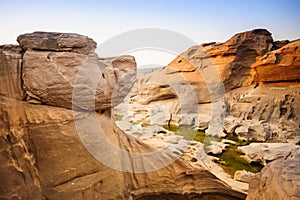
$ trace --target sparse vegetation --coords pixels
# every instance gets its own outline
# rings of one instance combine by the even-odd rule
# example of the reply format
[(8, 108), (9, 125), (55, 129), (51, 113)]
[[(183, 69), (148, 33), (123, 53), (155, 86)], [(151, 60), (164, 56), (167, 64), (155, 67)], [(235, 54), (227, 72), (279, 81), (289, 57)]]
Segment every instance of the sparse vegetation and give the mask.
[(242, 169), (252, 172), (259, 172), (262, 168), (263, 166), (257, 163), (249, 163), (246, 159), (241, 156), (243, 155), (238, 149), (238, 142), (236, 145), (230, 144), (222, 154), (216, 155), (219, 159), (220, 160), (216, 161), (224, 170), (224, 171), (233, 176), (236, 170), (244, 170)]
[(115, 113), (113, 117), (114, 121), (122, 121), (123, 119), (123, 115), (116, 114)]
[[(236, 142), (236, 144), (230, 144), (223, 153), (218, 155), (213, 155), (220, 159), (216, 161), (224, 170), (224, 171), (233, 176), (236, 170), (246, 170), (252, 172), (259, 172), (263, 166), (257, 163), (251, 163), (241, 156), (244, 154), (238, 150), (238, 146), (244, 146), (249, 144), (255, 141), (249, 141), (241, 140), (236, 136), (232, 135), (225, 138)], [(207, 153), (207, 146), (213, 141), (221, 142), (222, 138), (218, 137), (209, 136), (204, 133), (206, 132), (194, 130), (191, 126), (177, 126), (171, 123), (170, 127), (166, 125), (162, 126), (166, 129), (184, 137), (184, 139), (189, 140), (194, 140), (200, 142), (204, 144), (204, 149)]]

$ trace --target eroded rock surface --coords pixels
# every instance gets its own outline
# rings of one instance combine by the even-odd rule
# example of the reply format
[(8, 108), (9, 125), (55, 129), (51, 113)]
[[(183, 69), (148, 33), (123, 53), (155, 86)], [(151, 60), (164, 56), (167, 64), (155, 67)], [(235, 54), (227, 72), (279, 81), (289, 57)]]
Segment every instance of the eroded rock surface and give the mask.
[(104, 62), (104, 59), (99, 59), (96, 53), (92, 53), (88, 55), (66, 52), (32, 51), (26, 51), (24, 57), (23, 72), (24, 88), (28, 96), (45, 104), (57, 106), (71, 109), (73, 102), (73, 107), (88, 110), (106, 110), (115, 105), (120, 103), (130, 90), (135, 80), (135, 76), (136, 64), (134, 58), (130, 56), (125, 56), (117, 58), (111, 58), (109, 65)]
[[(218, 86), (218, 83), (224, 83), (226, 91), (239, 87), (245, 84), (251, 73), (251, 65), (256, 62), (256, 58), (263, 55), (271, 49), (273, 40), (270, 33), (266, 30), (262, 29), (255, 30), (237, 34), (227, 41), (223, 43), (214, 43), (206, 45), (206, 44), (192, 47), (177, 57), (168, 65), (152, 75), (147, 76), (140, 81), (143, 83), (142, 87), (135, 90), (135, 95), (139, 95), (138, 100), (140, 103), (147, 104), (152, 101), (156, 101), (171, 98), (182, 94), (178, 94), (178, 87), (182, 84), (187, 84), (193, 89), (197, 98), (197, 103), (206, 103), (216, 100), (225, 88)], [(156, 95), (151, 95), (154, 91)]]
[(254, 69), (256, 70), (257, 78), (257, 82), (291, 81), (295, 81), (299, 80), (300, 76), (300, 50), (299, 48), (300, 44), (300, 40), (298, 40), (285, 45), (278, 49), (267, 53), (255, 64)]
[[(169, 122), (176, 124), (181, 124), (199, 127), (203, 130), (203, 124), (207, 125), (204, 130), (207, 134), (222, 136), (226, 134), (237, 135), (241, 140), (262, 141), (277, 141), (298, 143), (299, 139), (299, 125), (300, 101), (299, 97), (300, 91), (300, 86), (298, 81), (300, 77), (300, 58), (299, 53), (300, 45), (299, 40), (293, 41), (273, 41), (271, 33), (264, 29), (256, 29), (251, 31), (236, 34), (226, 42), (204, 44), (192, 47), (180, 55), (169, 64), (161, 69), (148, 74), (141, 78), (136, 85), (130, 100), (133, 110), (130, 118), (132, 122), (140, 122), (151, 123), (152, 114), (151, 110), (156, 106), (160, 106), (160, 110), (163, 110), (164, 116), (160, 116), (161, 122), (165, 124)], [(142, 120), (138, 113), (143, 113), (146, 117)], [(224, 128), (216, 128), (218, 126)]]
[(36, 32), (32, 33), (29, 33), (21, 35), (16, 39), (20, 44), (21, 47), (25, 50), (34, 50), (61, 51), (72, 52), (86, 55), (93, 52), (96, 48), (96, 42), (92, 40), (92, 39), (82, 35), (71, 33), (65, 33), (45, 32)]
[(24, 98), (25, 94), (22, 87), (22, 78), (21, 80), (22, 72), (22, 48), (16, 45), (4, 45), (0, 47), (0, 95), (16, 99), (21, 100)]
[(300, 162), (291, 160), (282, 161), (274, 161), (266, 166), (260, 173), (256, 175), (251, 179), (249, 191), (247, 198), (247, 200), (263, 200), (282, 199), (286, 199), (295, 200), (300, 198), (299, 188), (300, 172)]
[(295, 160), (300, 161), (300, 148), (298, 145), (286, 143), (252, 143), (248, 145), (240, 147), (239, 148), (245, 155), (244, 157), (248, 159), (250, 162), (254, 162), (259, 163), (263, 165), (265, 165), (270, 162), (276, 160), (282, 160), (291, 159)]
[(284, 142), (293, 140), (295, 144), (299, 138), (296, 132), (299, 128), (300, 120), (299, 112), (300, 114), (300, 85), (292, 82), (293, 83), (267, 83), (257, 86), (249, 86), (236, 89), (231, 91), (226, 94), (227, 99), (228, 113), (231, 117), (229, 121), (231, 126), (225, 126), (226, 132), (230, 134), (236, 134), (241, 139), (265, 142), (263, 141), (280, 141)]

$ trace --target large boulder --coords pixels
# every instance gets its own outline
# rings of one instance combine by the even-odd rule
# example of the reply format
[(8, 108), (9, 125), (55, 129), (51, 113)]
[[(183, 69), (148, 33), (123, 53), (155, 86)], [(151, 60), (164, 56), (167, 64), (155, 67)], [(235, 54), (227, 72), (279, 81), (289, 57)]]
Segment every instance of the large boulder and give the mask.
[(126, 56), (107, 58), (98, 58), (97, 54), (93, 52), (96, 47), (96, 43), (88, 37), (76, 34), (39, 32), (36, 32), (28, 34), (20, 35), (17, 40), (25, 51), (23, 58), (22, 75), (23, 86), (27, 96), (27, 101), (34, 103), (45, 104), (62, 107), (70, 109), (99, 110), (107, 110), (119, 104), (124, 98), (130, 90), (135, 80), (136, 65), (134, 57), (130, 56)]
[(22, 87), (22, 78), (21, 80), (22, 74), (22, 48), (16, 45), (2, 45), (4, 46), (0, 46), (0, 95), (6, 96), (7, 97), (16, 99), (21, 100), (25, 97), (25, 94)]
[(71, 33), (66, 33), (46, 32), (36, 32), (30, 33), (20, 35), (17, 39), (21, 46), (25, 50), (32, 50), (61, 51), (72, 52), (82, 54), (87, 54), (91, 53), (95, 50), (97, 45), (95, 41), (85, 36), (77, 34)]
[(266, 166), (261, 172), (256, 175), (251, 179), (248, 193), (247, 200), (263, 200), (284, 199), (295, 200), (300, 198), (299, 183), (300, 185), (300, 162), (291, 160), (282, 161), (274, 161)]
[(67, 108), (78, 108), (86, 110), (106, 110), (120, 103), (130, 90), (135, 80), (135, 76), (136, 64), (134, 58), (130, 56), (125, 56), (107, 59), (106, 61), (98, 58), (97, 54), (93, 53), (86, 55), (69, 52), (34, 51), (30, 50), (25, 52), (23, 60), (23, 74), (24, 88), (29, 98), (37, 100), (45, 104)]

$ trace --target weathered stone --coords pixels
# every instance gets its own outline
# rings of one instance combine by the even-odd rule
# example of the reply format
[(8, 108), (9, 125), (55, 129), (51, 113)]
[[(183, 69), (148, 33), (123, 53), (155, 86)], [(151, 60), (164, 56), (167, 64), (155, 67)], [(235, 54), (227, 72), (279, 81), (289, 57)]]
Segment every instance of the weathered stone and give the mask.
[[(228, 120), (225, 117), (225, 129), (228, 133), (232, 129), (240, 138), (240, 139), (261, 141), (272, 140), (285, 142), (297, 137), (296, 130), (300, 122), (299, 114), (300, 112), (300, 95), (299, 97), (300, 87), (298, 83), (268, 83), (257, 86), (251, 86), (239, 88), (226, 93), (228, 110), (227, 114), (237, 120)], [(228, 123), (231, 121), (233, 122), (233, 129)]]
[[(298, 145), (286, 143), (252, 143), (246, 146), (238, 147), (238, 149), (242, 151), (245, 155), (245, 159), (246, 158), (251, 162), (256, 162), (265, 165), (269, 162), (280, 159), (281, 160), (283, 160), (288, 159), (291, 154), (295, 154), (292, 152), (299, 152), (300, 147)], [(290, 159), (297, 159), (297, 157), (294, 157)]]
[(13, 99), (6, 99), (0, 96), (0, 172), (0, 199), (42, 199), (42, 193), (39, 178), (39, 173), (36, 164), (36, 158), (33, 151), (33, 147), (30, 147), (30, 141), (25, 112), (24, 111), (23, 103), (20, 102)]
[(214, 155), (221, 154), (225, 148), (229, 145), (222, 142), (211, 141), (210, 143), (211, 143), (208, 147), (207, 145), (207, 149), (208, 151), (206, 152)]
[(279, 49), (270, 52), (263, 56), (260, 60), (256, 62), (254, 67), (256, 71), (257, 75), (257, 82), (263, 82), (286, 81), (296, 81), (300, 79), (300, 40), (298, 40), (285, 45)]
[[(227, 90), (242, 86), (250, 74), (251, 65), (256, 61), (256, 57), (264, 54), (271, 49), (273, 40), (270, 33), (266, 30), (260, 29), (237, 34), (224, 43), (213, 44), (204, 46), (200, 45), (191, 48), (176, 58), (167, 66), (147, 77), (142, 80), (146, 83), (150, 83), (147, 87), (143, 85), (135, 94), (144, 96), (149, 94), (148, 100), (144, 102), (146, 104), (153, 101), (169, 98), (174, 98), (174, 95), (179, 93), (173, 90), (176, 84), (175, 80), (182, 83), (186, 82), (191, 86), (197, 96), (199, 103), (205, 103), (210, 102), (221, 93), (222, 87), (211, 88), (213, 87), (208, 85), (211, 84), (224, 83)], [(156, 86), (151, 83), (157, 83)], [(237, 74), (240, 78), (237, 79)]]
[(22, 50), (19, 46), (13, 45), (2, 45), (4, 46), (0, 46), (0, 95), (6, 96), (7, 97), (16, 99), (21, 100), (24, 98), (25, 94), (22, 87)]
[(254, 119), (252, 121), (250, 120), (246, 120), (237, 125), (237, 124), (233, 127), (236, 127), (232, 133), (235, 133), (238, 137), (240, 140), (255, 141), (259, 141), (263, 142), (271, 138), (271, 133), (270, 128), (267, 124), (260, 122), (259, 122)]
[(254, 176), (254, 173), (244, 170), (237, 170), (234, 174), (234, 179), (240, 181), (244, 182), (249, 183), (251, 178)]
[(97, 45), (93, 40), (85, 36), (77, 34), (71, 33), (66, 33), (46, 32), (32, 32), (34, 33), (29, 33), (21, 35), (16, 39), (20, 44), (21, 47), (25, 50), (31, 50), (54, 51), (61, 51), (72, 52), (82, 54), (88, 54), (94, 52)]
[(285, 45), (286, 45), (291, 42), (288, 40), (280, 40), (278, 41), (274, 41), (272, 46), (271, 51), (276, 50), (284, 46)]
[(24, 88), (28, 96), (45, 104), (68, 108), (78, 108), (86, 110), (106, 110), (120, 103), (130, 90), (135, 80), (135, 76), (136, 64), (133, 57), (128, 56), (124, 56), (117, 58), (110, 58), (105, 62), (110, 64), (104, 64), (103, 59), (99, 60), (96, 54), (92, 54), (86, 55), (69, 52), (30, 51), (25, 52), (23, 64), (23, 72)]
[(300, 161), (288, 160), (284, 161), (278, 160), (279, 161), (274, 161), (261, 170), (261, 172), (253, 177), (250, 182), (249, 190), (247, 200), (265, 200), (282, 199), (286, 199), (295, 200), (300, 198), (299, 186), (300, 182)]

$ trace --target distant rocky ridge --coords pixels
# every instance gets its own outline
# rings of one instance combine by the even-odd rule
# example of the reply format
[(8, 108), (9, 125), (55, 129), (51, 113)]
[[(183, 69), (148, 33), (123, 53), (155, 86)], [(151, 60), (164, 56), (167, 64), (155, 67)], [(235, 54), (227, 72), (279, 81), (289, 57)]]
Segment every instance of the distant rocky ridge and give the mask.
[[(208, 171), (200, 168), (196, 169), (183, 159), (179, 159), (162, 169), (146, 173), (135, 173), (135, 168), (131, 166), (133, 173), (119, 171), (111, 168), (96, 160), (83, 145), (77, 133), (74, 116), (80, 115), (79, 120), (88, 119), (92, 115), (96, 116), (105, 136), (116, 146), (126, 151), (135, 153), (150, 152), (156, 150), (136, 139), (128, 136), (118, 128), (110, 117), (110, 112), (113, 107), (119, 104), (130, 90), (135, 80), (136, 63), (133, 57), (129, 56), (101, 59), (93, 52), (97, 44), (92, 39), (76, 34), (34, 32), (17, 37), (21, 46), (13, 45), (0, 46), (0, 170), (0, 199), (131, 199), (245, 199), (245, 194), (235, 191)], [(98, 152), (104, 157), (118, 161), (124, 159), (113, 152)], [(96, 127), (87, 125), (84, 131), (84, 137), (89, 137), (89, 132)], [(145, 160), (140, 160), (140, 165), (150, 164)], [(165, 159), (170, 158), (170, 154), (162, 154)], [(78, 93), (78, 98), (73, 99), (74, 91)], [(89, 78), (91, 73), (100, 77)], [(90, 99), (95, 96), (94, 107)]]

